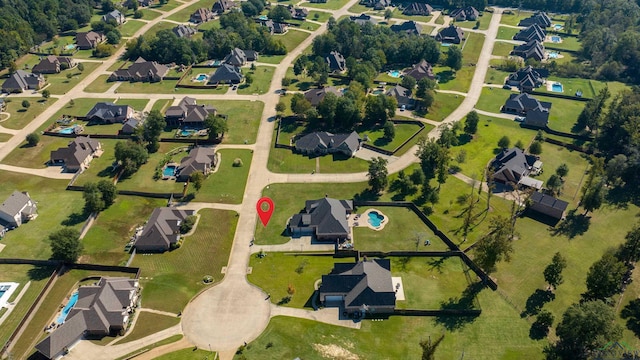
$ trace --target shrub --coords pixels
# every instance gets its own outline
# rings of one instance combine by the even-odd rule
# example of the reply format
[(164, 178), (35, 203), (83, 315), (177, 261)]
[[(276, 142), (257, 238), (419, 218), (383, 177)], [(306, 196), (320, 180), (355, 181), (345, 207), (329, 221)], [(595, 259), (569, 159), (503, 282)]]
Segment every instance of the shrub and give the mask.
[(35, 146), (39, 143), (40, 137), (37, 133), (31, 133), (26, 136), (26, 140), (29, 146)]
[(195, 215), (190, 215), (184, 220), (180, 226), (180, 232), (183, 234), (187, 233), (192, 229), (195, 224), (196, 220), (197, 219)]
[(241, 167), (243, 166), (243, 162), (240, 158), (236, 158), (235, 160), (234, 158), (233, 165), (231, 166), (236, 167)]

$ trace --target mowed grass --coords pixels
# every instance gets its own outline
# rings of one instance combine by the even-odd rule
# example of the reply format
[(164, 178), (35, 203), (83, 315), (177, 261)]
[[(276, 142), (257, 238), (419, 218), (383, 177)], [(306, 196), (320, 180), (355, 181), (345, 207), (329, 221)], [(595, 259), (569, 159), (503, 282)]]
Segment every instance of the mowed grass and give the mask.
[(562, 164), (566, 164), (569, 168), (569, 173), (564, 179), (563, 187), (560, 194), (560, 198), (573, 204), (577, 204), (580, 197), (580, 192), (589, 164), (585, 154), (575, 151), (569, 150), (563, 147), (544, 142), (543, 141), (542, 146), (541, 160), (543, 161), (544, 172), (536, 177), (546, 183), (551, 175), (555, 174), (556, 169)]
[(329, 10), (336, 10), (341, 8), (345, 6), (349, 1), (347, 0), (329, 0), (325, 3), (304, 3), (305, 7), (312, 8), (324, 9)]
[(553, 104), (549, 112), (549, 128), (567, 133), (571, 133), (573, 127), (576, 122), (579, 115), (587, 103), (573, 100), (561, 99), (538, 96), (537, 98), (541, 101), (547, 101)]
[[(118, 141), (126, 141), (124, 140), (101, 139), (100, 142), (104, 153), (98, 158), (94, 158), (87, 169), (75, 179), (74, 185), (83, 186), (90, 182), (96, 182), (100, 180), (112, 180), (116, 177), (116, 172), (112, 171), (112, 165), (115, 161), (115, 146)], [(103, 127), (111, 125), (95, 125), (87, 128), (90, 129), (97, 128), (97, 132), (106, 133), (106, 131), (99, 130)]]
[(206, 8), (211, 9), (211, 8), (215, 1), (213, 0), (201, 0), (167, 17), (168, 21), (169, 20), (180, 22), (185, 22), (189, 21), (190, 16), (197, 10), (200, 8)]
[(527, 18), (533, 15), (533, 13), (532, 12), (520, 11), (511, 10), (512, 14), (507, 14), (503, 13), (501, 19), (500, 23), (502, 24), (514, 26), (518, 26), (519, 22), (523, 19)]
[(492, 67), (488, 68), (487, 73), (485, 79), (485, 83), (488, 84), (504, 84), (505, 80), (510, 74), (511, 73), (499, 70), (498, 70)]
[(500, 41), (496, 41), (493, 48), (492, 55), (499, 56), (507, 57), (513, 50), (515, 45), (511, 43)]
[(116, 103), (119, 105), (127, 105), (131, 106), (134, 110), (139, 111), (143, 111), (149, 101), (149, 99), (118, 99)]
[(496, 39), (508, 40), (512, 40), (515, 35), (521, 30), (519, 29), (508, 27), (500, 26), (497, 34)]
[[(476, 109), (496, 113), (500, 113), (500, 109), (505, 103), (511, 94), (516, 94), (518, 93), (513, 91), (499, 88), (485, 87), (482, 90), (481, 95), (478, 101), (475, 106)], [(537, 97), (540, 101), (541, 97)]]
[[(166, 200), (119, 195), (110, 207), (102, 211), (83, 239), (84, 250), (80, 262), (95, 263), (110, 265), (120, 265), (128, 259), (129, 255), (124, 249), (136, 227), (141, 226), (147, 221), (154, 208), (166, 206)], [(124, 218), (122, 214), (128, 214)]]
[(158, 32), (162, 30), (165, 30), (172, 29), (178, 25), (176, 24), (171, 22), (165, 21), (159, 21), (148, 30), (145, 33), (146, 36), (153, 36)]
[(433, 104), (428, 110), (428, 111), (424, 117), (436, 121), (442, 121), (449, 115), (461, 104), (465, 97), (456, 94), (440, 93), (436, 92), (435, 99)]
[[(414, 212), (407, 208), (378, 206), (380, 207), (373, 207), (384, 215), (386, 224), (382, 229), (377, 231), (366, 226), (368, 221), (367, 216), (361, 216), (358, 222), (362, 225), (353, 228), (354, 247), (358, 250), (363, 251), (381, 251), (385, 252), (392, 251), (445, 251), (449, 250), (447, 245), (438, 238), (418, 217)], [(362, 207), (357, 209), (357, 214), (364, 214), (371, 207)], [(432, 245), (428, 246), (423, 245), (425, 240), (430, 240)]]
[(188, 348), (165, 354), (155, 358), (157, 360), (187, 360), (196, 358), (197, 359), (215, 359), (217, 353), (208, 351), (201, 349), (192, 348)]
[(227, 265), (230, 251), (237, 223), (237, 216), (236, 212), (208, 209), (199, 210), (200, 219), (194, 234), (186, 238), (181, 248), (161, 254), (145, 255), (137, 255), (131, 266), (142, 268), (142, 277), (141, 284), (143, 288), (142, 295), (142, 307), (176, 313), (180, 312), (192, 297), (207, 287), (202, 281), (204, 276), (209, 275), (214, 278), (214, 283), (222, 280), (221, 268)]
[(549, 49), (555, 49), (573, 51), (580, 51), (581, 47), (581, 43), (578, 37), (566, 36), (551, 34), (549, 36), (560, 36), (563, 41), (559, 43), (555, 43), (551, 41), (544, 42), (545, 47)]
[(438, 80), (438, 89), (465, 92), (469, 90), (473, 76), (475, 72), (475, 66), (464, 66), (459, 70), (454, 73), (450, 68), (442, 66), (436, 66), (433, 71)]
[(164, 113), (167, 107), (171, 104), (173, 100), (171, 99), (159, 99), (154, 102), (152, 106), (151, 110), (157, 110), (161, 112), (162, 113)]
[[(217, 172), (210, 174), (203, 184), (201, 189), (196, 194), (196, 201), (201, 202), (209, 202), (239, 204), (242, 203), (245, 188), (252, 159), (252, 150), (227, 149), (223, 149), (218, 151), (220, 155), (220, 161)], [(235, 168), (233, 164), (236, 159), (240, 159), (243, 165)]]
[[(7, 119), (5, 114), (1, 117), (4, 121), (0, 122), (0, 126), (10, 129), (16, 130), (24, 128), (28, 124), (37, 116), (44, 111), (50, 106), (58, 100), (54, 98), (45, 99), (37, 98), (24, 98), (9, 96), (10, 97), (4, 98), (6, 106), (5, 112), (9, 113), (10, 117)], [(30, 107), (26, 109), (22, 107), (22, 102), (25, 100), (29, 101)]]
[(198, 101), (199, 104), (208, 104), (214, 106), (219, 114), (228, 115), (227, 123), (229, 127), (229, 131), (224, 135), (223, 144), (251, 144), (255, 143), (262, 114), (264, 107), (264, 103), (260, 101), (238, 100), (228, 100), (224, 101), (216, 100), (213, 101), (207, 100)]
[(328, 12), (311, 10), (308, 15), (307, 19), (319, 22), (327, 22), (332, 15), (332, 14)]
[(136, 315), (137, 317), (135, 325), (132, 331), (127, 336), (116, 342), (116, 344), (122, 344), (141, 339), (157, 332), (161, 331), (178, 324), (181, 318), (143, 311), (138, 311)]
[(82, 270), (69, 270), (58, 278), (42, 302), (40, 307), (34, 312), (34, 317), (28, 322), (22, 335), (14, 342), (14, 346), (12, 350), (13, 356), (17, 358), (26, 358), (36, 351), (32, 348), (37, 342), (48, 334), (43, 331), (45, 327), (51, 323), (54, 317), (60, 309), (60, 306), (65, 304), (67, 298), (78, 282), (87, 277), (92, 276), (132, 277), (132, 274), (117, 272), (96, 271)]
[[(407, 15), (403, 14), (401, 9), (397, 8), (394, 8), (392, 14), (392, 18), (400, 19), (411, 20), (419, 22), (428, 22), (434, 17), (431, 15), (427, 16), (419, 15)], [(371, 8), (364, 8), (368, 10)]]
[(162, 15), (160, 12), (155, 11), (148, 9), (141, 9), (141, 10), (143, 14), (142, 20), (152, 20)]
[(476, 27), (477, 23), (477, 21), (456, 21), (454, 25), (464, 28), (472, 29), (487, 30), (491, 21), (492, 14), (488, 13), (482, 14), (482, 12), (481, 11), (481, 16), (477, 19), (481, 22), (480, 23), (479, 27)]
[[(139, 168), (137, 172), (127, 178), (120, 178), (117, 185), (118, 189), (147, 192), (162, 193), (181, 193), (183, 189), (183, 183), (172, 180), (154, 180), (155, 169), (164, 158), (165, 154), (174, 149), (179, 148), (186, 148), (182, 152), (175, 154), (171, 157), (171, 161), (179, 163), (182, 157), (187, 156), (186, 147), (183, 145), (172, 143), (160, 143), (160, 147), (159, 151), (150, 155), (148, 161)], [(115, 159), (114, 152), (106, 153), (102, 156), (109, 156), (110, 165)], [(109, 164), (104, 170), (111, 168)]]
[[(94, 71), (100, 64), (95, 62), (83, 62), (84, 70), (80, 72), (77, 67), (71, 69), (65, 70), (58, 74), (47, 74), (47, 81), (50, 85), (46, 89), (50, 91), (51, 94), (64, 94), (78, 84), (83, 79)], [(72, 78), (67, 78), (67, 74), (72, 73)]]
[(41, 135), (39, 143), (35, 146), (30, 146), (24, 141), (20, 146), (15, 148), (9, 155), (2, 160), (2, 163), (10, 165), (31, 168), (38, 168), (42, 169), (47, 167), (47, 163), (50, 161), (51, 155), (51, 151), (57, 150), (59, 148), (67, 146), (71, 139), (65, 138)]
[(125, 24), (121, 25), (119, 29), (121, 33), (122, 37), (131, 37), (146, 24), (145, 22), (134, 20), (130, 20), (130, 19), (125, 22)]
[(420, 126), (413, 124), (400, 123), (398, 124), (394, 124), (395, 133), (395, 137), (390, 141), (384, 137), (384, 132), (381, 126), (379, 126), (373, 129), (366, 129), (358, 130), (358, 133), (362, 139), (367, 135), (369, 139), (369, 144), (379, 147), (386, 150), (393, 151), (413, 135), (420, 130)]
[(114, 85), (118, 82), (108, 82), (109, 75), (99, 75), (95, 80), (84, 89), (85, 92), (94, 93), (103, 93), (110, 89)]
[(275, 39), (279, 39), (283, 42), (288, 52), (292, 51), (303, 41), (310, 35), (309, 33), (292, 29), (289, 29), (286, 34), (274, 36)]
[(14, 135), (4, 133), (0, 133), (0, 142), (6, 142), (10, 140), (13, 136)]
[(257, 66), (255, 70), (245, 69), (244, 71), (245, 75), (250, 73), (253, 78), (253, 82), (249, 85), (245, 83), (239, 86), (237, 90), (238, 94), (265, 94), (269, 90), (275, 67), (271, 66)]
[(478, 60), (480, 53), (482, 49), (485, 37), (483, 34), (475, 33), (466, 33), (466, 39), (464, 45), (462, 49), (463, 57), (463, 64), (475, 64)]
[(174, 89), (177, 83), (177, 80), (162, 80), (162, 81), (153, 83), (145, 82), (121, 82), (121, 85), (117, 89), (118, 92), (125, 93), (148, 94), (169, 94), (174, 93)]

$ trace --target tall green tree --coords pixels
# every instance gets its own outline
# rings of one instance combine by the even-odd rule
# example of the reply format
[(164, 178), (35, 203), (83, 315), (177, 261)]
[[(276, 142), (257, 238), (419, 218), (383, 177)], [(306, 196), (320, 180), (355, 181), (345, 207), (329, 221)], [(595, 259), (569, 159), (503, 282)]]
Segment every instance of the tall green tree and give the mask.
[(603, 255), (601, 259), (595, 262), (589, 269), (586, 282), (587, 290), (585, 294), (585, 298), (590, 299), (596, 299), (605, 300), (622, 291), (623, 279), (628, 269), (623, 262), (617, 259), (611, 251)]
[(634, 226), (634, 228), (627, 233), (625, 237), (625, 241), (619, 248), (615, 256), (622, 261), (628, 264), (634, 263), (640, 260), (640, 222)]
[(75, 263), (82, 253), (83, 246), (79, 238), (80, 234), (78, 230), (69, 227), (65, 227), (50, 234), (48, 238), (51, 248), (52, 253), (51, 258), (55, 260), (60, 260), (69, 263)]
[(369, 179), (369, 185), (373, 193), (379, 194), (385, 189), (388, 184), (388, 171), (386, 167), (388, 162), (387, 160), (381, 157), (371, 159), (369, 163), (368, 177)]
[(543, 274), (546, 282), (554, 289), (559, 285), (563, 283), (563, 278), (562, 274), (563, 270), (567, 267), (567, 262), (565, 258), (558, 252), (556, 252), (553, 257), (551, 263), (544, 269)]
[(228, 125), (226, 119), (220, 116), (217, 116), (213, 114), (209, 114), (204, 122), (205, 126), (209, 131), (209, 139), (215, 139), (224, 137), (224, 134), (229, 131)]
[(159, 137), (167, 125), (164, 117), (159, 110), (151, 110), (143, 124), (141, 131), (142, 139), (147, 145), (147, 149), (150, 153), (154, 153), (158, 150), (159, 146)]
[(446, 66), (449, 66), (454, 72), (460, 70), (462, 67), (463, 56), (462, 51), (458, 46), (453, 45), (448, 48), (446, 59)]
[(467, 134), (472, 135), (476, 133), (478, 128), (479, 118), (478, 113), (474, 110), (473, 110), (467, 114), (464, 127), (464, 132)]
[(196, 171), (191, 174), (189, 178), (189, 182), (192, 183), (196, 190), (198, 192), (201, 188), (205, 179), (205, 178), (204, 174), (200, 171)]
[(132, 141), (118, 141), (115, 146), (115, 158), (122, 168), (122, 177), (128, 177), (137, 171), (141, 165), (147, 162), (149, 154), (143, 145)]

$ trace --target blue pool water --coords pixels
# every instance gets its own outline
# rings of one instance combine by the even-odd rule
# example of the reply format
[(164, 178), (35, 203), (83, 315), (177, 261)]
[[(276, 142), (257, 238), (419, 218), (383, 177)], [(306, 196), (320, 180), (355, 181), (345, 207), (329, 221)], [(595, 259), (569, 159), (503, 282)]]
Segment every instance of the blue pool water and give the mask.
[(368, 213), (368, 223), (375, 227), (379, 227), (381, 223), (384, 219), (384, 216), (375, 211), (372, 211)]
[(559, 43), (561, 40), (562, 39), (558, 36), (551, 36), (551, 38), (552, 42), (557, 43)]
[(564, 27), (560, 24), (557, 24), (553, 25), (553, 27), (555, 30), (559, 30), (563, 28)]
[(75, 292), (71, 297), (67, 304), (63, 309), (61, 313), (56, 320), (57, 325), (58, 324), (63, 324), (68, 314), (73, 307), (76, 303), (78, 299), (78, 292)]
[(548, 55), (549, 58), (554, 59), (558, 58), (559, 53), (554, 51), (553, 52), (549, 52)]
[(379, 89), (377, 90), (375, 90), (371, 93), (374, 95), (379, 95), (383, 93), (384, 91)]
[(177, 167), (173, 165), (167, 165), (163, 170), (163, 176), (167, 177), (171, 177), (175, 176), (176, 171)]
[(260, 20), (266, 20), (264, 21), (268, 20), (268, 16), (266, 15), (262, 15), (257, 18)]
[(63, 134), (73, 134), (75, 130), (76, 126), (75, 125), (71, 127), (64, 128), (58, 131), (58, 133)]
[(73, 44), (69, 44), (65, 46), (66, 51), (67, 50), (71, 50), (75, 48), (75, 45)]
[(398, 78), (400, 77), (401, 73), (399, 70), (391, 70), (393, 71), (389, 71), (388, 73), (391, 77)]
[(561, 83), (555, 82), (557, 83), (552, 84), (552, 91), (555, 92), (563, 92), (563, 85)]
[(209, 77), (205, 74), (200, 74), (196, 77), (196, 81), (197, 81), (201, 82), (206, 80)]
[(1, 289), (0, 292), (0, 298), (3, 296), (6, 291), (7, 290)]
[(451, 43), (442, 43), (441, 46), (448, 47), (452, 45)]
[(185, 129), (180, 131), (180, 136), (184, 137), (188, 137), (194, 135), (197, 131), (195, 130)]

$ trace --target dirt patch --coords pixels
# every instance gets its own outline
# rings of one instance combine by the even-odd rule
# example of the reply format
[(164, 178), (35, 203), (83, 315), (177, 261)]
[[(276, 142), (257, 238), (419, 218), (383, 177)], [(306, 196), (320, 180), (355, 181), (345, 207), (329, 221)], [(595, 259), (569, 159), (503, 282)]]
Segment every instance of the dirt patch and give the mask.
[(359, 360), (359, 356), (350, 352), (350, 351), (339, 346), (334, 344), (328, 345), (318, 344), (314, 344), (313, 347), (317, 351), (325, 358), (339, 360)]

